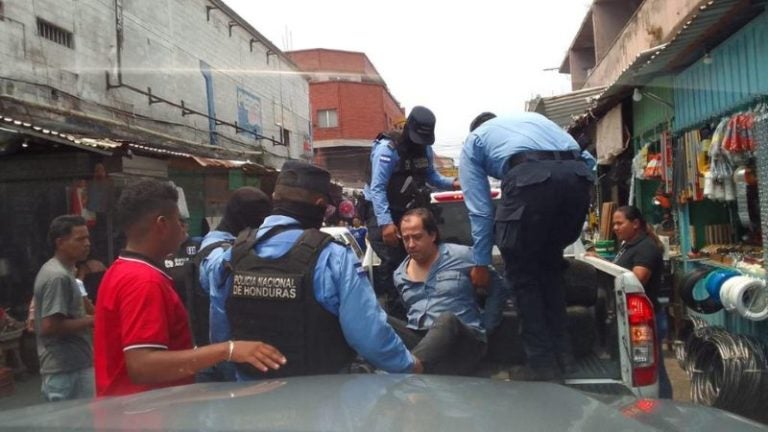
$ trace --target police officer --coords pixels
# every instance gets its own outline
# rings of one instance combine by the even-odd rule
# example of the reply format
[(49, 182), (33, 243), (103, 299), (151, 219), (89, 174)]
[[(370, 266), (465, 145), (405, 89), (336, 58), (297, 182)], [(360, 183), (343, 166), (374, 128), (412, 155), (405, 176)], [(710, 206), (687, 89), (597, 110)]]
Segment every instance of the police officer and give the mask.
[[(240, 232), (248, 228), (258, 228), (269, 214), (272, 208), (270, 197), (259, 189), (253, 187), (245, 186), (234, 191), (225, 208), (224, 214), (216, 229), (207, 233), (203, 239), (195, 261), (198, 268), (197, 276), (198, 288), (195, 292), (197, 296), (194, 305), (194, 313), (199, 319), (199, 326), (193, 326), (195, 341), (197, 345), (203, 345), (208, 343), (209, 325), (210, 295), (211, 287), (219, 283), (216, 273), (211, 271), (214, 265), (221, 261), (224, 252), (231, 247)], [(200, 331), (204, 325), (204, 335)]]
[[(386, 321), (386, 315), (377, 302), (363, 268), (351, 249), (331, 241), (329, 236), (319, 231), (329, 199), (330, 176), (327, 171), (303, 162), (289, 161), (284, 164), (278, 177), (273, 195), (273, 210), (258, 230), (247, 235), (241, 234), (223, 258), (230, 268), (213, 269), (225, 277), (225, 282), (211, 290), (211, 318), (212, 342), (234, 338), (258, 339), (263, 338), (280, 347), (287, 359), (287, 364), (275, 372), (276, 376), (336, 373), (348, 367), (356, 352), (376, 367), (392, 372), (422, 372), (421, 362), (413, 356)], [(238, 366), (237, 380), (259, 379), (264, 377), (245, 367)]]
[[(520, 379), (550, 380), (559, 378), (573, 363), (566, 331), (565, 293), (562, 287), (563, 249), (577, 239), (580, 234), (588, 208), (593, 177), (592, 170), (596, 160), (587, 152), (582, 152), (576, 141), (558, 126), (540, 114), (528, 112), (504, 117), (497, 117), (491, 113), (483, 113), (473, 120), (462, 150), (460, 161), (460, 177), (472, 227), (475, 265), (470, 274), (474, 286), (480, 287), (488, 285), (488, 266), (491, 262), (491, 248), (495, 241), (503, 256), (510, 285), (516, 294), (522, 323), (523, 335), (529, 367), (521, 371)], [(502, 180), (502, 197), (495, 214), (495, 227), (488, 176)]]
[(441, 190), (459, 189), (458, 179), (453, 179), (442, 176), (434, 168), (434, 156), (431, 146), (434, 142), (435, 116), (430, 110), (422, 106), (415, 106), (407, 118), (402, 133), (395, 131), (380, 134), (373, 143), (370, 159), (371, 174), (368, 182), (363, 189), (366, 201), (364, 216), (369, 230), (368, 234), (371, 245), (381, 261), (377, 274), (375, 286), (378, 295), (384, 294), (392, 298), (396, 298), (392, 277), (394, 271), (407, 255), (398, 237), (397, 227), (403, 214), (411, 208), (425, 207), (429, 205), (429, 189), (427, 183)]
[(178, 251), (165, 257), (163, 264), (168, 274), (172, 277), (175, 289), (188, 311), (191, 310), (193, 299), (193, 289), (195, 285), (193, 266), (193, 261), (200, 247), (200, 242), (196, 239), (188, 235), (188, 220), (182, 220), (185, 238)]

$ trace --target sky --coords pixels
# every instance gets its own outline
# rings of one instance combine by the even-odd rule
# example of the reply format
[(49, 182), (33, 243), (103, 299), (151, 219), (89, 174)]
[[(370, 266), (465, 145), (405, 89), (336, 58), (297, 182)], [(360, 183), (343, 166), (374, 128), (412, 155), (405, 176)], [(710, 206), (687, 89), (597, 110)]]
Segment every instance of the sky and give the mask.
[(408, 113), (414, 105), (424, 105), (436, 114), (436, 153), (457, 159), (470, 122), (479, 112), (490, 111), (500, 114), (525, 110), (525, 101), (538, 95), (549, 96), (570, 91), (569, 76), (547, 69), (559, 68), (592, 0), (474, 0), (470, 1), (392, 0), (374, 2), (363, 0), (275, 0), (271, 1), (225, 0), (227, 4), (274, 44), (285, 51), (318, 48), (364, 52), (386, 82), (390, 91)]

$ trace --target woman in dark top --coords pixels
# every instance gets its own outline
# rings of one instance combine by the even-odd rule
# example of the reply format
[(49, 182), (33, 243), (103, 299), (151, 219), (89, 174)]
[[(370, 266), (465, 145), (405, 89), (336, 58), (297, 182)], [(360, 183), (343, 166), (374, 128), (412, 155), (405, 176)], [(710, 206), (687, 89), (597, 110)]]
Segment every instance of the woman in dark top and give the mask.
[(644, 287), (646, 294), (654, 305), (657, 331), (657, 341), (656, 348), (659, 354), (658, 368), (659, 386), (659, 397), (672, 399), (672, 388), (665, 368), (663, 355), (661, 351), (661, 342), (665, 337), (668, 329), (666, 312), (662, 309), (658, 301), (658, 293), (660, 288), (663, 269), (663, 254), (664, 246), (642, 216), (641, 212), (634, 206), (619, 207), (614, 213), (612, 219), (614, 233), (622, 243), (613, 263), (632, 271)]

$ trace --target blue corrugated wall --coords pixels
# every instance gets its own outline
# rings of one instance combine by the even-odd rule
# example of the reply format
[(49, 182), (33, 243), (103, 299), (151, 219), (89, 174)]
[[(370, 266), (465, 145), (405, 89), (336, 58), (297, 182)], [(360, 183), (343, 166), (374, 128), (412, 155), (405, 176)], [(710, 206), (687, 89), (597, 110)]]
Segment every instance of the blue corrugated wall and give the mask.
[(711, 51), (712, 63), (708, 65), (700, 60), (675, 77), (674, 89), (675, 115), (674, 130), (679, 131), (688, 129), (700, 123), (725, 114), (754, 99), (759, 96), (768, 95), (768, 13), (763, 13), (727, 40)]

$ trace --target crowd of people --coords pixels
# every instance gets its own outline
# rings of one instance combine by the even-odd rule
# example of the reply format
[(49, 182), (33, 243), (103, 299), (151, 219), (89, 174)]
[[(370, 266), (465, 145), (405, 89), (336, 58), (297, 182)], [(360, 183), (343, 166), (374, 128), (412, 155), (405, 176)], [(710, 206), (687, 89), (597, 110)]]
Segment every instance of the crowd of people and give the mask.
[[(358, 218), (353, 224), (363, 248), (366, 237), (382, 263), (372, 282), (353, 251), (320, 230), (330, 201), (330, 173), (320, 168), (297, 160), (284, 163), (271, 197), (254, 188), (240, 188), (232, 195), (220, 224), (206, 235), (199, 246), (182, 247), (188, 236), (177, 205), (178, 191), (165, 181), (145, 180), (125, 187), (117, 203), (116, 214), (127, 241), (125, 248), (107, 270), (100, 283), (94, 311), (88, 310), (73, 269), (89, 255), (89, 234), (85, 219), (78, 216), (60, 216), (51, 223), (49, 235), (55, 255), (41, 268), (35, 283), (33, 325), (37, 336), (44, 396), (49, 401), (95, 396), (121, 395), (201, 381), (241, 381), (286, 376), (350, 372), (375, 369), (393, 373), (470, 374), (486, 352), (488, 336), (501, 322), (504, 305), (514, 289), (522, 319), (523, 338), (528, 360), (528, 376), (519, 379), (560, 380), (572, 362), (565, 326), (565, 300), (561, 283), (563, 248), (577, 239), (586, 215), (595, 161), (568, 134), (544, 117), (531, 113), (500, 117), (484, 112), (473, 121), (461, 155), (460, 178), (447, 178), (434, 171), (433, 157), (435, 115), (425, 107), (414, 107), (402, 130), (381, 133), (372, 144), (370, 172)], [(463, 190), (472, 227), (474, 248), (442, 242), (435, 217), (429, 208), (429, 185), (439, 190)], [(503, 195), (494, 215), (487, 177), (501, 179)], [(506, 279), (491, 266), (491, 248), (494, 243), (500, 248), (506, 265)]]

